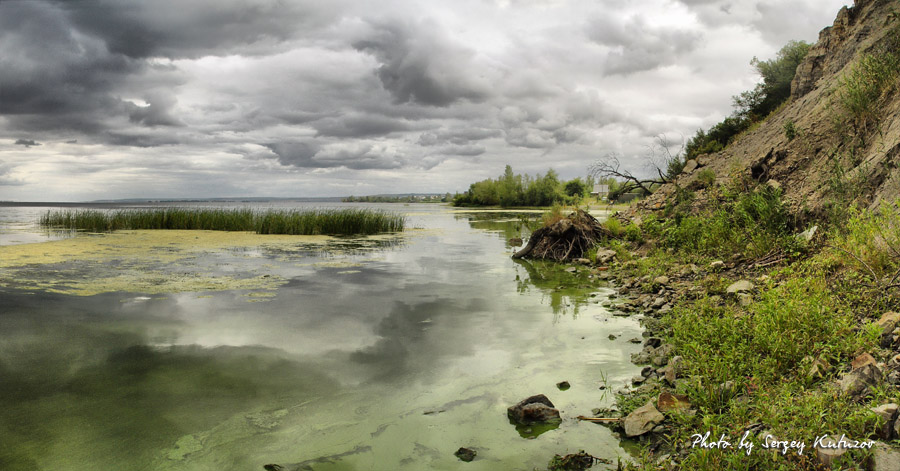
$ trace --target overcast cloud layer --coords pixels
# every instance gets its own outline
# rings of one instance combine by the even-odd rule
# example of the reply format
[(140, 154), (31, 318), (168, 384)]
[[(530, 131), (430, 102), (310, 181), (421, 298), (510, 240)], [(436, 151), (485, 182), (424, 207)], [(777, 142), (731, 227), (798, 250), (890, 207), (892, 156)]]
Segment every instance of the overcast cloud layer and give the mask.
[(456, 1), (274, 0), (3, 0), (0, 4), (0, 200), (62, 201), (138, 197), (286, 196), (332, 196), (386, 193), (463, 191), (473, 181), (500, 174), (507, 163), (519, 172), (542, 173), (552, 166), (565, 178), (583, 176), (592, 160), (612, 150), (623, 154), (636, 171), (654, 137), (665, 133), (675, 144), (730, 114), (731, 97), (757, 82), (749, 62), (753, 56), (769, 59), (790, 38), (814, 42), (820, 29), (831, 24), (844, 0), (650, 0), (635, 2), (584, 0), (460, 0)]

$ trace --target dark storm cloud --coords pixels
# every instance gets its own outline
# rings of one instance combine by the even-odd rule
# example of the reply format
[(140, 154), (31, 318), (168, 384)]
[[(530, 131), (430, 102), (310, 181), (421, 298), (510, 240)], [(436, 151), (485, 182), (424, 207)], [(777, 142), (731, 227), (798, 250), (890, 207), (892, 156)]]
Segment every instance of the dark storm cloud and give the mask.
[(361, 137), (380, 136), (411, 129), (411, 125), (407, 121), (381, 116), (357, 113), (352, 113), (345, 116), (323, 119), (310, 123), (319, 136), (342, 137)]
[(156, 93), (146, 96), (147, 106), (140, 106), (129, 103), (129, 120), (133, 123), (149, 126), (181, 126), (185, 125), (171, 114), (171, 109), (177, 101), (173, 95), (161, 93)]
[(17, 140), (16, 140), (14, 144), (17, 145), (21, 145), (27, 147), (38, 146), (42, 145), (33, 140), (19, 139)]
[(500, 137), (502, 136), (502, 131), (498, 129), (483, 128), (475, 127), (467, 128), (441, 129), (420, 134), (416, 144), (426, 147), (447, 144), (452, 144), (458, 146), (462, 146), (472, 143), (470, 142)]
[(607, 74), (627, 74), (649, 70), (672, 64), (681, 56), (694, 50), (699, 44), (702, 36), (699, 32), (683, 29), (650, 25), (641, 17), (633, 16), (624, 22), (609, 16), (605, 16), (594, 19), (587, 25), (587, 36), (596, 43), (612, 48), (607, 57), (605, 70)]
[(355, 170), (372, 169), (394, 169), (402, 167), (402, 162), (395, 156), (384, 154), (371, 145), (359, 145), (347, 148), (329, 149), (315, 142), (283, 142), (279, 143), (268, 144), (264, 146), (272, 151), (282, 165), (303, 168), (332, 168), (343, 167)]
[(101, 127), (100, 123), (105, 115), (122, 111), (122, 102), (109, 93), (118, 87), (125, 76), (141, 71), (141, 65), (123, 56), (109, 53), (102, 41), (78, 33), (70, 28), (66, 14), (54, 5), (36, 1), (0, 1), (0, 109), (0, 114), (11, 116), (12, 125), (19, 129), (69, 129), (94, 131)]
[(78, 29), (102, 39), (112, 53), (134, 58), (161, 57), (175, 58), (196, 57), (224, 52), (248, 54), (268, 52), (274, 47), (298, 34), (328, 23), (342, 2), (332, 0), (328, 2), (267, 0), (194, 0), (187, 2), (180, 0), (80, 0), (55, 2), (68, 13)]
[(388, 21), (380, 23), (370, 23), (370, 30), (360, 39), (353, 43), (353, 47), (360, 51), (372, 54), (380, 63), (376, 73), (385, 89), (391, 93), (397, 103), (415, 103), (432, 106), (445, 107), (462, 100), (477, 102), (485, 100), (489, 95), (487, 87), (475, 79), (478, 75), (472, 64), (473, 53), (455, 44), (443, 35), (438, 25), (429, 22), (417, 23), (398, 21)]

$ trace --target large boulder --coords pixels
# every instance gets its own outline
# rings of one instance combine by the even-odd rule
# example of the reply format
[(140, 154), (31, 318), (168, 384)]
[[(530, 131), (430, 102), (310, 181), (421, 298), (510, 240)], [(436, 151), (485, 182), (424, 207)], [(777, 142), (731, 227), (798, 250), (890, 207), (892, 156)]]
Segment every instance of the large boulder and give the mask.
[(528, 425), (536, 423), (560, 422), (561, 418), (559, 412), (548, 398), (542, 394), (531, 396), (508, 408), (508, 415), (509, 419), (520, 425)]

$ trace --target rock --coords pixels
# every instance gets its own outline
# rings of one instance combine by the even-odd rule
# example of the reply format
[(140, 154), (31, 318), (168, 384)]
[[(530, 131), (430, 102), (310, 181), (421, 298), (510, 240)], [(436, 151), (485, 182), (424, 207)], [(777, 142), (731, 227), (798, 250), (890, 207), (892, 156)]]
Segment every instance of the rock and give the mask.
[(803, 242), (809, 243), (814, 237), (818, 227), (815, 225), (797, 235), (797, 239)]
[(608, 339), (612, 341), (612, 340), (616, 340), (617, 338), (617, 336), (613, 334), (610, 334), (608, 337)]
[(674, 394), (667, 392), (661, 392), (657, 401), (657, 407), (660, 412), (665, 412), (675, 410), (689, 409), (691, 405), (688, 397), (684, 395)]
[(831, 437), (823, 438), (820, 443), (825, 446), (816, 446), (815, 450), (818, 461), (826, 468), (831, 469), (832, 465), (838, 458), (848, 451), (848, 448), (832, 448), (829, 446), (836, 446), (837, 442)]
[(857, 400), (864, 398), (868, 395), (872, 386), (877, 385), (881, 377), (881, 372), (877, 366), (873, 364), (867, 364), (860, 368), (844, 374), (839, 383), (841, 391)]
[(652, 307), (657, 309), (661, 307), (666, 303), (666, 299), (663, 297), (657, 297), (653, 302), (651, 305)]
[(616, 258), (617, 254), (615, 250), (603, 249), (605, 250), (598, 250), (596, 254), (596, 259), (599, 264), (606, 264)]
[(568, 267), (563, 271), (570, 273), (574, 273), (578, 270), (574, 267)]
[(769, 187), (770, 187), (775, 190), (780, 190), (782, 187), (781, 183), (774, 179), (770, 179), (766, 182)]
[(875, 359), (868, 353), (865, 353), (855, 358), (851, 363), (851, 370), (856, 370), (868, 365), (875, 365), (876, 363)]
[(458, 459), (465, 462), (472, 462), (477, 454), (475, 450), (469, 448), (461, 447), (454, 454)]
[(831, 367), (827, 361), (821, 358), (816, 358), (818, 359), (813, 360), (810, 368), (807, 373), (807, 377), (811, 379), (821, 379), (826, 374), (830, 371)]
[(631, 339), (630, 338), (629, 342), (635, 344), (639, 344), (641, 343), (641, 339), (636, 337)]
[(655, 427), (663, 422), (665, 418), (654, 406), (651, 401), (629, 414), (625, 418), (623, 424), (626, 436), (630, 437), (634, 437), (642, 435), (650, 431)]
[(659, 366), (665, 366), (674, 353), (674, 347), (670, 344), (664, 344), (657, 348), (652, 352), (650, 356), (652, 364)]
[(898, 404), (894, 403), (888, 403), (877, 407), (869, 409), (879, 418), (879, 426), (876, 431), (879, 437), (885, 440), (890, 440), (892, 435), (895, 423), (898, 413)]
[(724, 269), (725, 265), (725, 262), (721, 260), (717, 260), (710, 263), (709, 268), (713, 270), (719, 270)]
[(545, 395), (541, 394), (524, 399), (515, 405), (508, 408), (508, 417), (513, 421), (522, 425), (527, 425), (535, 423), (554, 422), (561, 420), (559, 412), (548, 398)]
[(652, 366), (647, 366), (641, 369), (641, 376), (645, 378), (648, 378), (653, 374), (655, 370)]
[(642, 376), (633, 376), (631, 382), (632, 386), (636, 387), (641, 385), (642, 384), (646, 381), (646, 377)]
[(698, 164), (696, 160), (692, 159), (685, 162), (682, 172), (686, 174), (689, 174), (693, 172), (698, 166)]
[(645, 346), (648, 346), (652, 348), (656, 348), (660, 346), (662, 344), (662, 340), (660, 338), (656, 337), (649, 337), (645, 342)]
[(646, 364), (651, 362), (650, 356), (648, 352), (643, 351), (638, 353), (632, 354), (630, 358), (632, 363), (637, 364)]
[(880, 442), (876, 442), (874, 449), (874, 453), (872, 461), (872, 471), (895, 471), (900, 469), (900, 451), (885, 443)]
[(589, 259), (585, 258), (578, 258), (574, 260), (576, 261), (574, 262), (585, 265), (590, 265), (591, 263), (591, 261)]
[(667, 367), (665, 369), (665, 373), (664, 375), (665, 379), (669, 384), (674, 386), (676, 378), (682, 374), (684, 366), (683, 365), (683, 358), (680, 356), (674, 356), (669, 362)]
[(752, 303), (753, 297), (748, 293), (741, 292), (736, 294), (739, 304), (743, 307), (749, 306)]
[(564, 391), (568, 390), (571, 387), (569, 382), (567, 381), (563, 381), (558, 383), (557, 382), (556, 386), (559, 390)]
[(748, 280), (740, 280), (733, 283), (726, 288), (726, 294), (735, 294), (739, 293), (752, 291), (754, 287), (753, 283)]
[(654, 277), (653, 283), (657, 285), (661, 285), (664, 286), (668, 284), (670, 280), (669, 281), (669, 277), (662, 275), (664, 276), (659, 276), (655, 278)]
[(884, 313), (876, 323), (882, 331), (881, 336), (881, 347), (888, 348), (892, 346), (894, 342), (893, 339), (893, 333), (900, 323), (900, 313), (890, 311), (885, 313)]

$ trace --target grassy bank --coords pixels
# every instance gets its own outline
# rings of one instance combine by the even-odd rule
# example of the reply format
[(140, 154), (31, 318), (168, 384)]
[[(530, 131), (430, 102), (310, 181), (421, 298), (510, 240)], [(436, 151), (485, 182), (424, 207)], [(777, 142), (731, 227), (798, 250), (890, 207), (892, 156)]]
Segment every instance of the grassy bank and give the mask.
[(125, 209), (105, 211), (97, 210), (65, 210), (49, 211), (41, 217), (39, 223), (42, 227), (101, 232), (146, 229), (250, 231), (260, 234), (316, 235), (324, 234), (335, 235), (370, 234), (403, 231), (405, 224), (405, 216), (378, 210), (353, 208), (345, 209), (284, 210), (176, 208), (150, 208), (146, 209)]
[[(692, 408), (686, 413), (667, 410), (663, 433), (649, 433), (639, 438), (645, 446), (638, 469), (664, 469), (673, 461), (679, 469), (704, 470), (788, 469), (825, 470), (811, 446), (820, 435), (891, 442), (880, 430), (887, 422), (871, 409), (886, 403), (900, 403), (898, 343), (877, 323), (885, 312), (900, 310), (900, 206), (888, 203), (876, 211), (850, 209), (847, 217), (832, 224), (821, 220), (812, 238), (799, 235), (813, 224), (795, 221), (781, 202), (780, 191), (764, 185), (756, 188), (734, 185), (712, 189), (712, 198), (691, 207), (693, 194), (683, 194), (658, 215), (644, 215), (632, 223), (612, 219), (607, 223), (620, 238), (605, 242), (618, 253), (611, 267), (623, 291), (636, 301), (630, 304), (647, 316), (645, 327), (682, 358), (674, 384), (653, 372), (644, 384), (619, 397), (619, 410), (624, 416), (666, 391), (687, 396)], [(850, 374), (852, 360), (869, 353), (879, 365), (877, 379), (858, 393), (841, 389), (839, 381)], [(865, 469), (873, 450), (850, 450), (833, 463), (834, 469)], [(762, 448), (767, 436), (807, 443), (802, 455), (795, 448), (784, 454)], [(710, 432), (710, 442), (724, 436), (732, 445), (727, 449), (691, 447), (694, 435)], [(748, 280), (753, 288), (739, 294), (727, 290), (737, 280)], [(749, 455), (737, 445), (744, 435), (756, 445)], [(665, 310), (651, 304), (658, 298), (665, 299)]]

